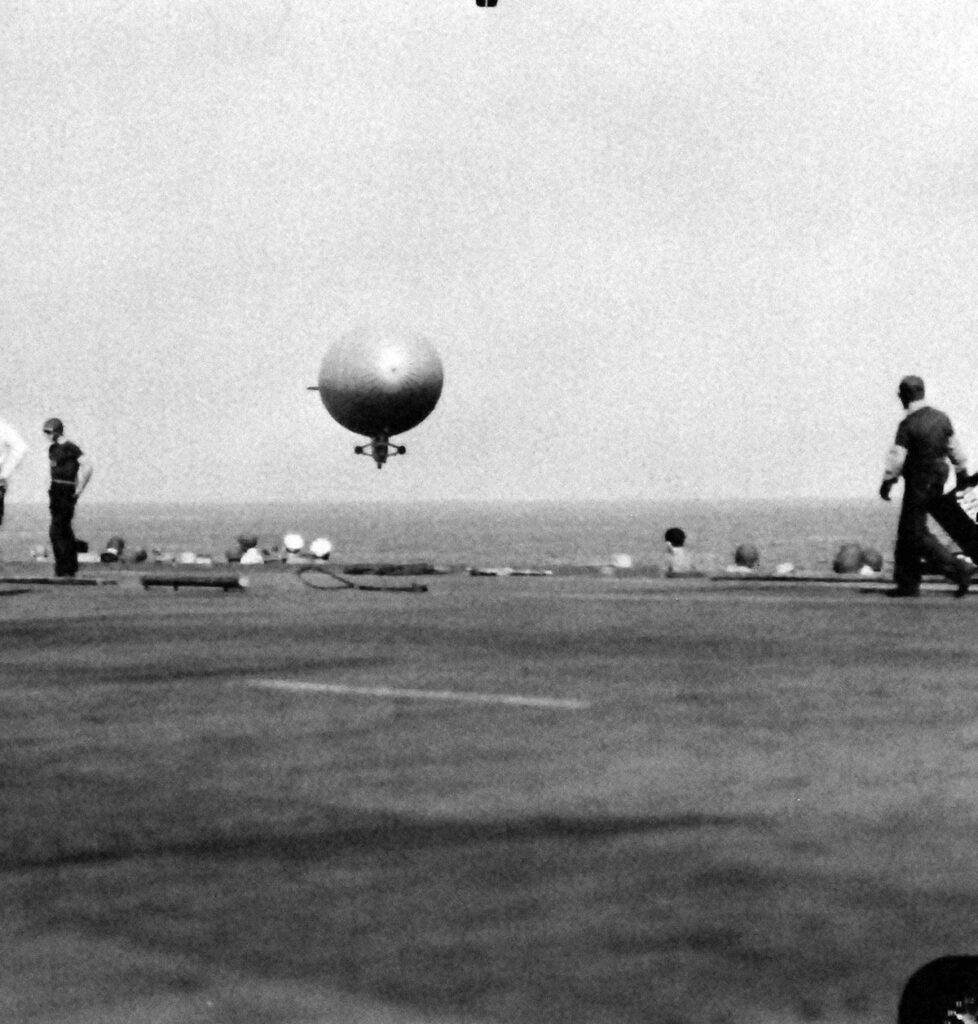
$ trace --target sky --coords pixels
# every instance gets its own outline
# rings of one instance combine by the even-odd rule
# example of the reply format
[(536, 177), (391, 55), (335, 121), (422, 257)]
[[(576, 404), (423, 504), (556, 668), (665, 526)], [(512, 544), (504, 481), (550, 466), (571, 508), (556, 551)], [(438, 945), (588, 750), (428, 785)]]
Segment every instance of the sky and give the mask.
[[(0, 412), (32, 445), (11, 490), (11, 500), (43, 500), (47, 483), (42, 420), (56, 414), (97, 467), (84, 501), (172, 501), (816, 497), (873, 499), (901, 412), (895, 389), (904, 373), (923, 375), (931, 402), (949, 412), (978, 469), (978, 304), (978, 10), (971, 1), (667, 0), (506, 0), (482, 10), (471, 0), (13, 0), (0, 8), (0, 336)], [(329, 345), (356, 329), (425, 335), (442, 355), (445, 382), (440, 402), (425, 422), (400, 438), (408, 452), (378, 471), (310, 391)]]

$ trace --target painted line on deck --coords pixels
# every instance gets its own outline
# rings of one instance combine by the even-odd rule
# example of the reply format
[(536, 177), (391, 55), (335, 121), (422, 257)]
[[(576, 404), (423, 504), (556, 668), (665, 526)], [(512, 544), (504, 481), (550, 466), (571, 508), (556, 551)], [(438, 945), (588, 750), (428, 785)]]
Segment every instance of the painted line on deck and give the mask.
[(391, 687), (369, 687), (338, 684), (268, 679), (248, 681), (247, 685), (254, 688), (328, 694), (361, 696), (374, 698), (449, 701), (487, 705), (499, 705), (562, 710), (582, 710), (592, 707), (590, 702), (577, 699), (566, 699), (518, 695), (441, 690), (412, 689)]

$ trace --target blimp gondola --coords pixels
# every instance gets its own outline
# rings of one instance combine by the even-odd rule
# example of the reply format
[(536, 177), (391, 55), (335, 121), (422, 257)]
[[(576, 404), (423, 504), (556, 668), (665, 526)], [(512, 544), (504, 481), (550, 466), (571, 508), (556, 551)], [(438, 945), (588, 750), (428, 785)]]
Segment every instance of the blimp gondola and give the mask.
[(392, 442), (392, 437), (417, 427), (433, 411), (440, 397), (443, 384), (443, 367), (439, 354), (430, 341), (420, 335), (359, 329), (333, 342), (322, 360), (317, 385), (309, 390), (318, 390), (322, 403), (332, 418), (347, 430), (368, 438), (368, 442), (354, 447), (354, 453), (371, 456), (380, 469), (391, 456), (406, 454), (405, 445)]

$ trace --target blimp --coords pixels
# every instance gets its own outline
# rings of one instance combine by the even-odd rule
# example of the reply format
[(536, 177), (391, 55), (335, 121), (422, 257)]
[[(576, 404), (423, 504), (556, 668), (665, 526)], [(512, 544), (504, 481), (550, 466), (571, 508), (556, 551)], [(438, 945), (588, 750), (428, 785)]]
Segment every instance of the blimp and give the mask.
[(355, 446), (355, 454), (372, 456), (379, 470), (392, 455), (405, 455), (406, 447), (390, 439), (416, 427), (433, 411), (441, 395), (444, 377), (442, 361), (433, 344), (422, 335), (360, 328), (334, 341), (323, 357), (316, 386), (322, 403), (332, 418), (345, 429), (368, 438), (367, 443)]

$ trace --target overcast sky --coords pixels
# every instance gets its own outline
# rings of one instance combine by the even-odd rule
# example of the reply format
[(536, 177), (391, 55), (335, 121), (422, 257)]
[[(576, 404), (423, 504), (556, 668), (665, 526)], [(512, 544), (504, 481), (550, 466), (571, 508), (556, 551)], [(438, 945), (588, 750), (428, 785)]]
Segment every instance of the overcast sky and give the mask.
[[(894, 392), (901, 374), (923, 374), (932, 400), (952, 415), (978, 469), (978, 161), (978, 7), (969, 2), (664, 0), (502, 0), (491, 10), (467, 0), (20, 0), (0, 6), (0, 327), (3, 336), (0, 411), (32, 444), (11, 497), (43, 499), (46, 467), (41, 421), (57, 414), (98, 466), (87, 500), (178, 500), (787, 496), (874, 496), (900, 411)], [(442, 354), (446, 386), (429, 420), (401, 438), (409, 453), (378, 471), (309, 390), (329, 343), (361, 323), (426, 334)]]

